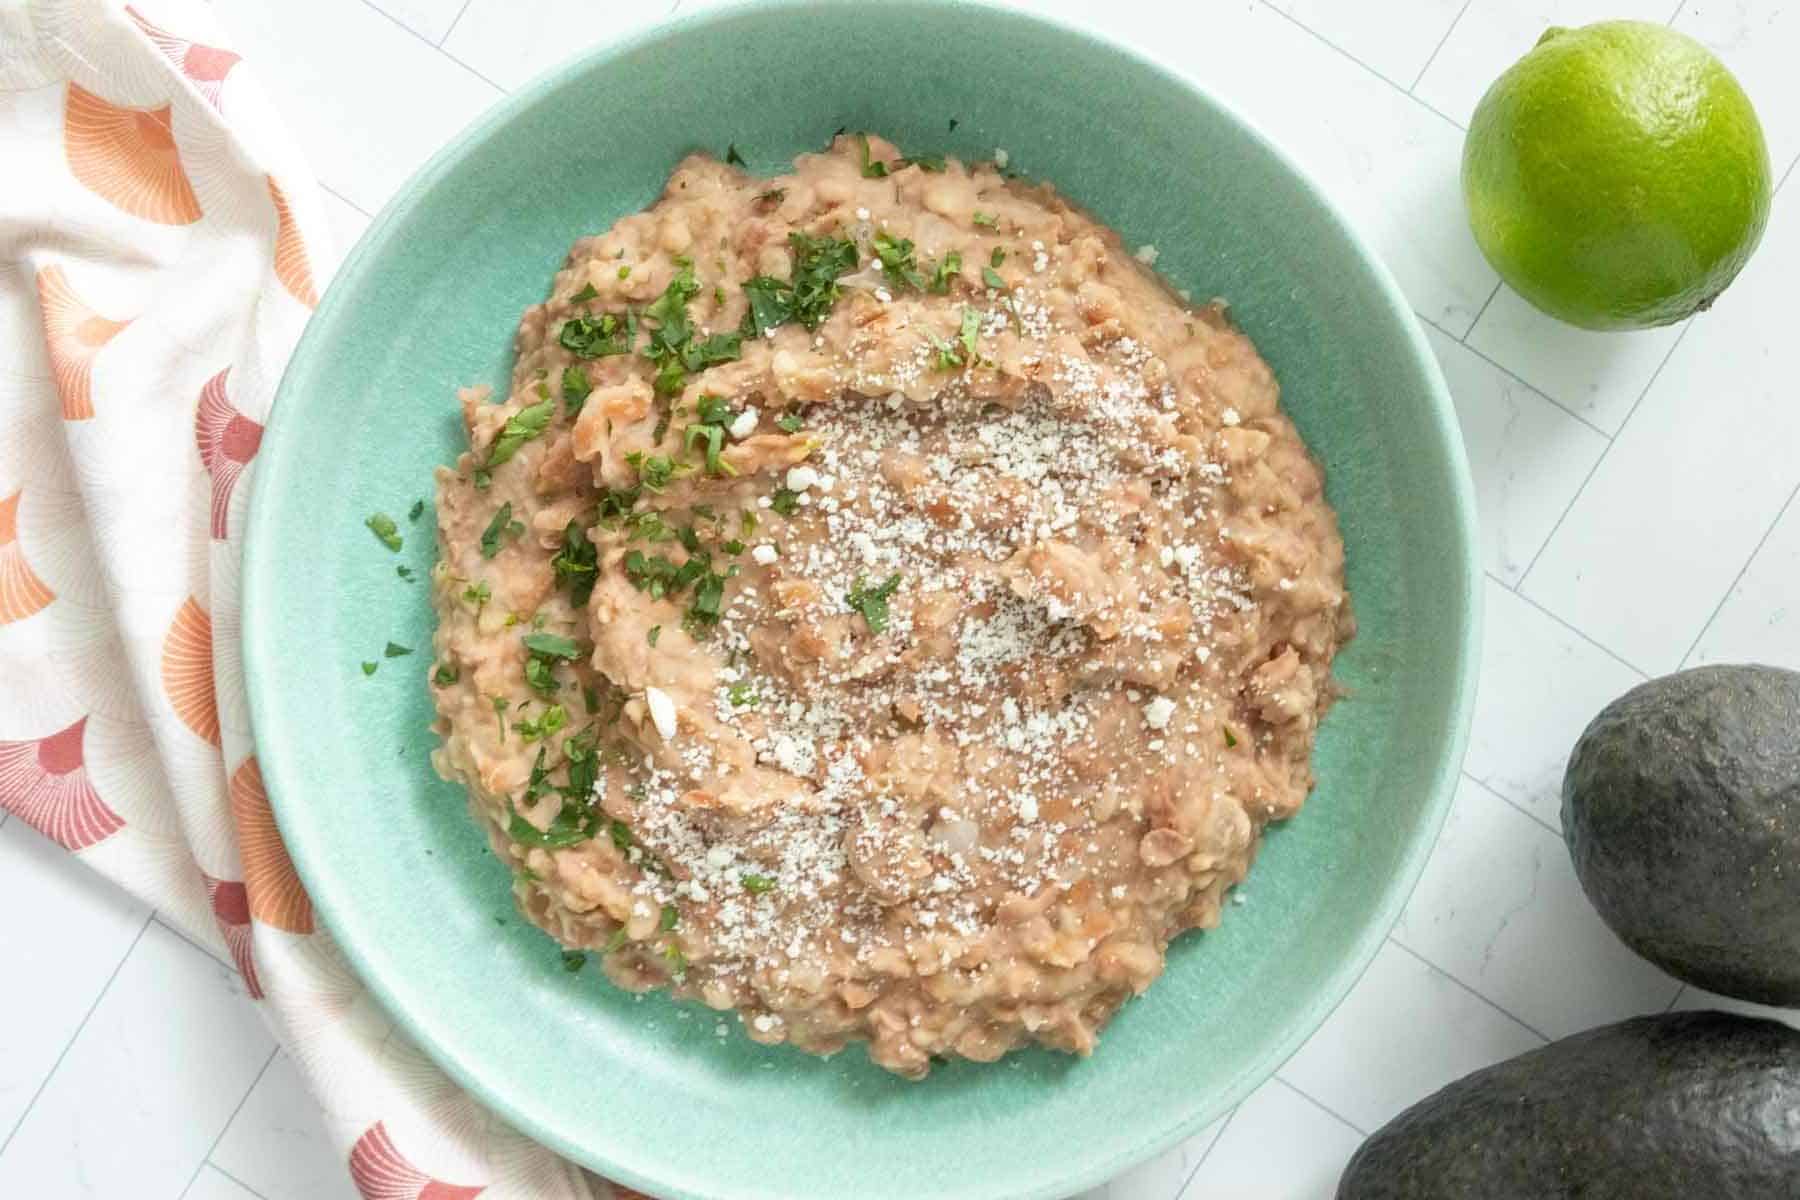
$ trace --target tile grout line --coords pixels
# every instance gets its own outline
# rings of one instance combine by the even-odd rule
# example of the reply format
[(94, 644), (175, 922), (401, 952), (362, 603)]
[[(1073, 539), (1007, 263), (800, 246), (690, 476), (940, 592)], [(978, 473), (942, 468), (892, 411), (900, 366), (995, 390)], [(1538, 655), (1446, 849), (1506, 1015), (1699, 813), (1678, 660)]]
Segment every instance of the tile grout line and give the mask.
[(1679, 17), (1685, 4), (1685, 0), (1678, 0), (1674, 11), (1665, 22), (1665, 25), (1672, 27), (1674, 23)]
[[(1460, 336), (1453, 339), (1464, 345), (1468, 345), (1467, 339), (1472, 335), (1479, 322), (1497, 298), (1504, 285), (1504, 280), (1497, 279), (1494, 287), (1489, 296), (1477, 312), (1468, 329)], [(1440, 330), (1448, 336), (1454, 336), (1440, 326)]]
[(210, 949), (163, 919), (160, 909), (152, 912), (152, 921), (177, 939), (206, 956), (209, 960), (229, 971), (234, 976), (241, 976), (235, 964), (215, 953)]
[(1650, 678), (1649, 673), (1621, 656), (1615, 651), (1551, 610), (1516, 587), (1510, 585), (1491, 572), (1483, 572), (1487, 577), (1541, 614), (1549, 618), (1590, 645), (1643, 679)]
[(0, 1141), (0, 1158), (4, 1155), (28, 1119), (29, 1115), (105, 997), (126, 962), (139, 944), (154, 918), (154, 912), (150, 912), (146, 917), (138, 932), (116, 964), (54, 1062), (41, 1081), (5, 1138)]
[(1794, 504), (1796, 497), (1800, 497), (1800, 483), (1797, 483), (1762, 534), (1743, 564), (1724, 591), (1715, 607), (1697, 633), (1678, 664), (1677, 670), (1686, 668), (1707, 634), (1782, 521)]
[(320, 180), (317, 184), (323, 191), (327, 192), (366, 218), (373, 220), (373, 215), (351, 200), (344, 196), (341, 192)]
[(238, 1103), (220, 1127), (219, 1131), (201, 1158), (178, 1200), (184, 1200), (202, 1174), (210, 1164), (211, 1157), (244, 1107), (253, 1091), (260, 1082), (279, 1053), (280, 1045), (277, 1041), (270, 1051), (263, 1065), (245, 1090)]
[(1692, 318), (1683, 326), (1633, 404), (1621, 420), (1618, 428), (1579, 486), (1536, 552), (1513, 590), (1523, 596), (1523, 588), (1549, 546), (1625, 431), (1630, 421), (1653, 389), (1655, 384), (1693, 327)]
[(364, 6), (433, 51), (461, 68), (469, 74), (496, 90), (502, 96), (508, 95), (508, 90), (464, 61), (433, 43), (419, 32), (385, 11), (371, 0), (361, 0)]
[(1483, 780), (1464, 769), (1459, 773), (1481, 790), (1500, 802), (1512, 808), (1526, 818), (1545, 830), (1561, 842), (1565, 835), (1560, 828), (1554, 826), (1498, 790)]
[(1455, 29), (1472, 5), (1474, 0), (1464, 0), (1463, 4), (1428, 57), (1410, 86), (1406, 89), (1409, 95), (1414, 93), (1438, 55), (1454, 33)]
[(1663, 1011), (1666, 1014), (1674, 1011), (1675, 1007), (1688, 992), (1691, 988), (1686, 982), (1682, 982), (1668, 1005)]
[(203, 1167), (209, 1167), (243, 1189), (257, 1200), (266, 1200), (264, 1194), (253, 1188), (229, 1171), (215, 1163), (208, 1161), (203, 1163)]
[(463, 3), (442, 36), (435, 44), (440, 50), (448, 40), (461, 20), (473, 3), (473, 0), (463, 0)]
[(1230, 1125), (1235, 1119), (1242, 1106), (1241, 1101), (1223, 1120), (1213, 1139), (1175, 1194), (1174, 1200), (1180, 1200), (1184, 1197), (1202, 1168), (1224, 1137)]
[(1390, 933), (1386, 941), (1405, 953), (1480, 1001), (1546, 1043), (1555, 1040), (1509, 1011), (1498, 1003), (1431, 961), (1422, 954), (1399, 941)]
[[(1416, 316), (1484, 362), (1493, 367), (1509, 379), (1539, 397), (1609, 442), (1613, 436), (1584, 416), (1572, 409), (1477, 348), (1458, 338), (1434, 320), (1415, 310)], [(1482, 313), (1486, 311), (1487, 305), (1483, 305)]]
[(1368, 1132), (1358, 1123), (1350, 1120), (1342, 1114), (1277, 1073), (1270, 1078), (1321, 1111), (1342, 1123), (1362, 1137), (1368, 1137)]
[(1294, 17), (1275, 7), (1266, 0), (1258, 0), (1258, 7), (1289, 23), (1335, 53), (1353, 63), (1373, 77), (1466, 135), (1466, 128), (1429, 104), (1415, 96), (1398, 83), (1384, 75)]

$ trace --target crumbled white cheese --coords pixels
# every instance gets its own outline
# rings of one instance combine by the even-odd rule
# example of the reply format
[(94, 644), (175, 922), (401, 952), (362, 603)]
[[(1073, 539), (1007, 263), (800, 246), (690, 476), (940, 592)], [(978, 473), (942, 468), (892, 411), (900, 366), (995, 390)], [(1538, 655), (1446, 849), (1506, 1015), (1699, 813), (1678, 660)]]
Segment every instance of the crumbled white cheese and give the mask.
[(751, 557), (755, 563), (766, 566), (774, 563), (779, 558), (779, 552), (773, 544), (762, 543), (755, 546), (751, 552)]
[(1241, 420), (1241, 416), (1235, 408), (1227, 407), (1223, 412), (1221, 416), (1222, 422), (1227, 426), (1237, 426)]
[(732, 437), (740, 440), (749, 437), (757, 428), (759, 416), (758, 411), (754, 406), (748, 406), (731, 423), (728, 430)]
[(860, 221), (866, 221), (870, 220), (871, 216), (870, 210), (865, 207), (858, 207), (855, 211), (856, 218)]
[(1008, 151), (1003, 148), (996, 148), (994, 152), (994, 160), (996, 167), (1003, 169), (1007, 168), (1010, 158)]
[(1018, 806), (1021, 819), (1028, 822), (1036, 820), (1039, 814), (1037, 799), (1028, 793), (1019, 798)]
[(813, 486), (818, 480), (818, 474), (815, 468), (803, 464), (788, 468), (786, 475), (785, 482), (788, 489), (797, 492), (804, 492)]
[(883, 304), (892, 302), (892, 294), (884, 287), (877, 287), (874, 291), (874, 295), (877, 300)]
[(665, 741), (673, 739), (677, 731), (676, 708), (671, 698), (662, 689), (649, 685), (645, 690), (645, 699), (652, 722), (659, 733)]
[(752, 1023), (758, 1032), (767, 1033), (776, 1028), (778, 1021), (774, 1016), (767, 1014), (760, 1014), (754, 1018)]
[(1176, 708), (1175, 702), (1166, 697), (1158, 696), (1149, 702), (1144, 708), (1144, 717), (1146, 725), (1153, 729), (1162, 729), (1166, 727)]
[(1159, 257), (1159, 250), (1152, 244), (1146, 244), (1137, 248), (1134, 254), (1135, 259), (1147, 266), (1153, 266)]

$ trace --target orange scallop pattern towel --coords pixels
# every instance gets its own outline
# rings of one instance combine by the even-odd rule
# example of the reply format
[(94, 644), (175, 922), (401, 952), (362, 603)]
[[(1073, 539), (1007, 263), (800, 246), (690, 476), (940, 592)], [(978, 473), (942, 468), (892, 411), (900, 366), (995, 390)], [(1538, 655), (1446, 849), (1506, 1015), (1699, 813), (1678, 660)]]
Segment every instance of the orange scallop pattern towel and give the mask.
[[(406, 1041), (351, 972), (317, 915), (277, 824), (248, 724), (241, 654), (236, 653), (246, 504), (278, 381), (335, 264), (318, 193), (300, 153), (201, 0), (31, 0), (29, 22), (0, 21), (9, 147), (44, 165), (22, 189), (0, 176), (9, 221), (30, 234), (0, 244), (0, 298), (22, 317), (12, 334), (41, 344), (1, 347), (16, 369), (0, 392), (0, 794), (9, 836), (44, 837), (127, 889), (195, 943), (237, 966), (245, 988), (315, 1092), (349, 1184), (370, 1200), (614, 1200), (614, 1190), (494, 1119)], [(0, 948), (0, 980), (25, 970)], [(279, 796), (280, 805), (343, 799)]]
[(182, 165), (171, 128), (171, 108), (139, 109), (116, 106), (70, 81), (67, 91), (64, 138), (68, 164), (73, 176), (94, 193), (125, 212), (159, 224), (184, 225), (198, 221), (203, 213)]
[(86, 420), (93, 417), (92, 376), (94, 358), (131, 322), (110, 320), (93, 309), (74, 292), (62, 267), (54, 264), (38, 271), (35, 278), (39, 305), (52, 370), (61, 403), (61, 416), (68, 421)]
[(175, 714), (195, 735), (215, 745), (220, 744), (220, 727), (214, 686), (211, 619), (208, 613), (190, 596), (180, 607), (166, 634), (161, 659), (161, 675), (164, 693)]
[(17, 538), (17, 513), (23, 494), (22, 490), (0, 499), (0, 626), (22, 620), (42, 610), (55, 598), (53, 592), (34, 572)]
[(250, 914), (258, 920), (289, 933), (310, 934), (314, 928), (312, 906), (282, 840), (269, 804), (257, 760), (250, 756), (233, 773), (230, 784), (231, 811), (237, 832)]

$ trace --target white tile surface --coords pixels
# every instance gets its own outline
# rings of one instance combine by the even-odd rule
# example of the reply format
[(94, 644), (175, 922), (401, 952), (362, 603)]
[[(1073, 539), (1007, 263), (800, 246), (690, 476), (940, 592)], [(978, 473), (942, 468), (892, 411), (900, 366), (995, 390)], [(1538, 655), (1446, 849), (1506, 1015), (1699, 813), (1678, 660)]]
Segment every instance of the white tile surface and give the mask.
[[(1552, 1035), (1662, 1004), (1756, 1008), (1677, 986), (1618, 947), (1582, 899), (1555, 833), (1562, 766), (1583, 725), (1608, 701), (1650, 672), (1691, 661), (1757, 660), (1800, 667), (1800, 502), (1787, 502), (1800, 476), (1792, 279), (1800, 274), (1800, 215), (1785, 195), (1750, 273), (1692, 329), (1594, 336), (1550, 322), (1496, 282), (1468, 234), (1457, 190), (1462, 130), (1482, 90), (1548, 26), (1624, 16), (1668, 21), (1676, 0), (1471, 0), (1389, 0), (1360, 6), (1333, 0), (1218, 0), (1179, 8), (1158, 0), (1009, 0), (1102, 29), (1202, 81), (1291, 151), (1362, 225), (1424, 318), (1453, 390), (1477, 479), (1488, 586), (1480, 700), (1462, 789), (1444, 839), (1391, 942), (1342, 1008), (1299, 1054), (1230, 1118), (1082, 1200), (1252, 1200), (1331, 1196), (1336, 1170), (1365, 1131), (1463, 1073), (1540, 1043), (1528, 1025)], [(23, 826), (0, 815), (0, 963), (39, 962), (29, 987), (0, 987), (0, 1138), (20, 1127), (0, 1156), (0, 1196), (289, 1200), (353, 1200), (355, 1194), (291, 1063), (268, 1059), (270, 1041), (226, 969), (153, 923), (133, 948), (147, 915)], [(347, 247), (405, 176), (490, 102), (550, 62), (714, 0), (655, 0), (628, 12), (583, 1), (449, 0), (213, 0), (219, 15), (325, 183), (332, 232)], [(1762, 112), (1778, 172), (1800, 154), (1800, 4), (1792, 0), (1687, 0), (1674, 23), (1713, 46), (1737, 72)]]
[(1800, 268), (1800, 192), (1785, 190), (1775, 197), (1776, 218), (1760, 252), (1710, 312), (1697, 318), (1525, 580), (1523, 592), (1647, 672), (1659, 674), (1677, 667), (1800, 479), (1800, 404), (1795, 403), (1793, 380), (1800, 371), (1800, 340), (1793, 336), (1793, 281)]
[(263, 1200), (256, 1194), (210, 1165), (203, 1168), (181, 1200)]
[(1642, 675), (1490, 578), (1485, 588), (1484, 641), (1480, 683), (1465, 771), (1554, 830), (1560, 827), (1560, 786), (1568, 756), (1584, 727), (1608, 702), (1644, 679)]
[(1626, 333), (1595, 333), (1562, 323), (1540, 312), (1504, 285), (1466, 339), (1471, 346), (1609, 435), (1616, 433), (1647, 388), (1684, 327), (1680, 325)]
[(1434, 855), (1392, 937), (1549, 1038), (1556, 1038), (1628, 1016), (1665, 1010), (1680, 985), (1625, 948), (1586, 903), (1561, 837), (1476, 783), (1465, 779)]
[(497, 89), (360, 0), (310, 0), (305, 4), (272, 3), (267, 0), (215, 0), (214, 9), (238, 50), (247, 57), (323, 183), (363, 210), (372, 214), (426, 158), (500, 95)]
[(442, 48), (502, 87), (515, 89), (548, 66), (603, 42), (608, 42), (651, 25), (680, 6), (673, 0), (651, 0), (641, 5), (608, 5), (601, 9), (590, 0), (535, 0), (527, 5), (515, 0), (472, 0)]
[[(97, 883), (87, 868), (20, 820), (0, 826), (0, 963), (7, 964), (11, 980), (0, 993), (0, 1145), (15, 1127), (147, 921), (149, 910), (109, 884)], [(31, 982), (22, 985), (28, 969)]]
[(1362, 1139), (1362, 1134), (1282, 1081), (1274, 1078), (1253, 1093), (1236, 1111), (1182, 1196), (1182, 1200), (1224, 1200), (1235, 1197), (1254, 1197), (1258, 1200), (1331, 1200), (1341, 1170)]
[(358, 1200), (346, 1172), (344, 1156), (329, 1141), (318, 1105), (307, 1091), (297, 1068), (285, 1053), (278, 1053), (246, 1098), (211, 1154), (211, 1161), (257, 1191), (266, 1200)]
[(0, 1196), (28, 1196), (36, 1200), (110, 1200), (125, 1196), (178, 1196), (199, 1169), (213, 1143), (273, 1051), (274, 1044), (234, 973), (154, 922), (146, 930), (0, 1158)]
[(1221, 1119), (1166, 1153), (1080, 1196), (1075, 1200), (1144, 1200), (1149, 1197), (1166, 1198), (1177, 1195), (1210, 1152), (1225, 1122)]
[(1672, 26), (1696, 38), (1713, 50), (1731, 69), (1758, 110), (1774, 167), (1778, 175), (1800, 155), (1800, 77), (1793, 68), (1800, 59), (1800, 5), (1762, 0), (1686, 0)]
[(1706, 629), (1690, 658), (1690, 665), (1711, 662), (1759, 662), (1800, 671), (1800, 499), (1790, 501), (1767, 538)]
[(1606, 439), (1545, 398), (1433, 327), (1426, 331), (1451, 389), (1475, 483), (1484, 567), (1509, 585), (1522, 577), (1605, 448)]
[(1413, 93), (1465, 127), (1484, 91), (1503, 71), (1529, 51), (1547, 28), (1554, 25), (1572, 27), (1605, 20), (1630, 19), (1665, 22), (1675, 11), (1673, 0), (1472, 0)]
[(366, 0), (373, 6), (433, 45), (441, 44), (468, 0)]
[(1289, 15), (1327, 41), (1402, 88), (1410, 88), (1425, 69), (1428, 62), (1463, 7), (1466, 0), (1386, 0), (1370, 4), (1349, 4), (1339, 0), (1275, 0), (1273, 6)]
[(1420, 1099), (1469, 1071), (1544, 1044), (1540, 1037), (1414, 954), (1390, 942), (1381, 949), (1365, 976), (1327, 1022), (1279, 1073), (1283, 1079), (1363, 1129), (1374, 1130)]

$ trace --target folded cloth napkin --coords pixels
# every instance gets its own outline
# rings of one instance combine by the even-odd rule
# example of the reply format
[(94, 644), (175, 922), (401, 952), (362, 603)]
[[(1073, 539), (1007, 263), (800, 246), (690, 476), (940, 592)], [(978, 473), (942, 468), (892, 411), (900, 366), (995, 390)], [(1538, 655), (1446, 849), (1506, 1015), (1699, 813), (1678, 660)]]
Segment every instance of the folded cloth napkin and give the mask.
[(236, 963), (248, 994), (311, 1083), (353, 1182), (367, 1200), (597, 1198), (627, 1194), (583, 1172), (499, 1122), (413, 1048), (364, 990), (315, 918), (270, 814), (249, 726), (239, 648), (240, 554), (250, 476), (280, 375), (332, 266), (320, 198), (302, 158), (201, 0), (0, 0), (0, 661), (0, 805), (157, 910), (192, 939)]

